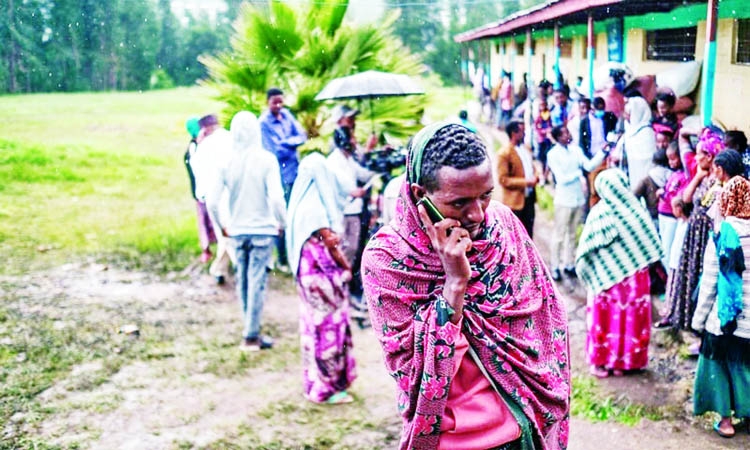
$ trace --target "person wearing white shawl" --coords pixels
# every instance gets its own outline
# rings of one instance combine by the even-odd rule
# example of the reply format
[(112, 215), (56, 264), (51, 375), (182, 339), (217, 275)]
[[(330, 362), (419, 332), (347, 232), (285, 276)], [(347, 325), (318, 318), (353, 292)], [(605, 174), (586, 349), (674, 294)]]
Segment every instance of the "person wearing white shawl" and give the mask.
[(316, 403), (347, 403), (353, 400), (346, 391), (356, 376), (349, 319), (348, 282), (351, 278), (351, 266), (339, 246), (340, 236), (343, 232), (343, 216), (337, 202), (337, 187), (335, 179), (327, 167), (325, 157), (318, 153), (312, 153), (301, 161), (288, 206), (289, 227), (286, 233), (287, 250), (291, 269), (296, 278), (300, 300), (300, 331), (303, 366), (303, 386), (306, 399)]
[(627, 102), (624, 111), (625, 123), (625, 134), (618, 144), (618, 152), (627, 162), (627, 170), (629, 182), (631, 189), (638, 185), (648, 174), (649, 169), (653, 166), (653, 155), (656, 149), (656, 142), (654, 130), (651, 126), (652, 112), (646, 100), (640, 97), (630, 97)]
[[(272, 347), (272, 341), (268, 337), (260, 335), (261, 319), (267, 276), (266, 268), (270, 262), (276, 238), (286, 225), (286, 213), (279, 166), (275, 156), (262, 147), (260, 126), (256, 117), (250, 112), (242, 111), (235, 115), (231, 123), (232, 150), (227, 165), (222, 168), (207, 198), (207, 204), (210, 215), (220, 226), (223, 235), (230, 237), (235, 248), (237, 257), (236, 276), (237, 291), (243, 315), (243, 340), (241, 346), (243, 350), (253, 351)], [(226, 219), (219, 216), (218, 206), (221, 193), (225, 187), (229, 193), (229, 215)]]

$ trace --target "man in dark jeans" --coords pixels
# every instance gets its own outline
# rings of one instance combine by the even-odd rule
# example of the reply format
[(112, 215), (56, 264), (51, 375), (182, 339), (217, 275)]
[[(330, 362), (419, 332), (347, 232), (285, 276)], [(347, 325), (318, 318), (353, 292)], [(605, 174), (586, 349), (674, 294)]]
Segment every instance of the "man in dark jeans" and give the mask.
[[(227, 165), (220, 170), (207, 197), (207, 205), (212, 218), (217, 221), (223, 235), (230, 239), (236, 250), (236, 289), (242, 312), (243, 330), (240, 348), (245, 351), (256, 351), (271, 347), (272, 341), (267, 337), (261, 335), (261, 315), (264, 302), (267, 273), (266, 269), (270, 262), (274, 241), (286, 224), (286, 213), (278, 161), (261, 146), (260, 126), (257, 119), (251, 112), (241, 111), (235, 115), (231, 123), (231, 130), (233, 141), (232, 153)], [(220, 195), (225, 187), (229, 192), (229, 213), (226, 219), (219, 219), (218, 206)]]

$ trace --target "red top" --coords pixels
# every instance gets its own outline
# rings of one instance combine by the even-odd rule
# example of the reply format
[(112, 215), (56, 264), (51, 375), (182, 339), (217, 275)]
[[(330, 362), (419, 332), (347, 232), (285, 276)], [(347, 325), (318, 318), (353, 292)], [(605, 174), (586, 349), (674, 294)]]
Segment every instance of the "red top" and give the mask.
[(519, 425), (506, 404), (492, 386), (468, 351), (469, 343), (460, 330), (460, 325), (446, 324), (456, 333), (455, 340), (456, 365), (448, 394), (448, 398), (440, 427), (439, 449), (468, 450), (493, 448), (518, 438), (521, 432)]

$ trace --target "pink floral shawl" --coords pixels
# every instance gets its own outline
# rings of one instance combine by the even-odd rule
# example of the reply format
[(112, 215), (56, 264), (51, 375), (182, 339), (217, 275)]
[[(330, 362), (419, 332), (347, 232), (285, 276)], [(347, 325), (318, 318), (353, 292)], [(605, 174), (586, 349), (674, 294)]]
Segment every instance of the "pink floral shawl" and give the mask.
[[(568, 437), (570, 380), (567, 317), (564, 303), (554, 288), (543, 260), (521, 224), (507, 207), (493, 201), (486, 211), (486, 239), (474, 241), (474, 248), (469, 254), (472, 270), (463, 313), (462, 330), (490, 376), (503, 391), (520, 407), (531, 424), (538, 447), (545, 450), (566, 449)], [(363, 280), (373, 326), (384, 351), (386, 367), (399, 386), (398, 404), (403, 420), (402, 448), (428, 449), (437, 447), (440, 434), (440, 423), (445, 407), (454, 366), (454, 342), (445, 324), (447, 316), (441, 302), (436, 300), (444, 281), (443, 267), (419, 221), (416, 208), (408, 192), (408, 183), (404, 183), (397, 205), (395, 219), (371, 239), (363, 256)]]

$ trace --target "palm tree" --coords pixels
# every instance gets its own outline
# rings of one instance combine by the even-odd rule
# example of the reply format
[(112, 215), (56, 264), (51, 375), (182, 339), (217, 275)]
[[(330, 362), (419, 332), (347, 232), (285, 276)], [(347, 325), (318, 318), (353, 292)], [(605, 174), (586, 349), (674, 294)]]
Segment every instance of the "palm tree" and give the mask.
[[(334, 2), (311, 2), (299, 12), (280, 1), (270, 1), (268, 5), (254, 6), (246, 2), (242, 7), (231, 42), (231, 51), (213, 57), (207, 56), (201, 57), (201, 61), (208, 69), (210, 79), (204, 82), (218, 91), (218, 98), (227, 104), (221, 116), (225, 119), (232, 117), (237, 111), (246, 110), (259, 114), (266, 106), (265, 92), (269, 87), (276, 86), (284, 90), (286, 103), (312, 138), (320, 135), (322, 125), (329, 115), (329, 108), (313, 98), (332, 79), (368, 70), (375, 70), (416, 75), (421, 72), (421, 61), (409, 52), (392, 33), (392, 25), (398, 17), (398, 10), (376, 24), (357, 26), (345, 24), (343, 20), (348, 6), (348, 1)], [(405, 97), (401, 98), (384, 98), (373, 102), (373, 115), (377, 131), (396, 136), (403, 136), (417, 130), (423, 110), (424, 98)], [(365, 127), (357, 127), (360, 134), (370, 130)]]

